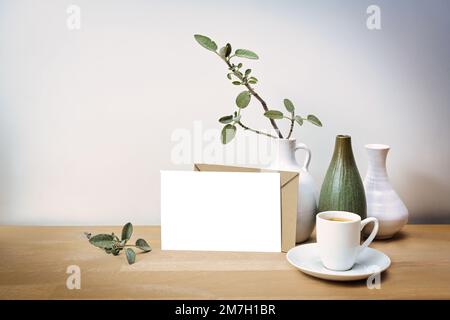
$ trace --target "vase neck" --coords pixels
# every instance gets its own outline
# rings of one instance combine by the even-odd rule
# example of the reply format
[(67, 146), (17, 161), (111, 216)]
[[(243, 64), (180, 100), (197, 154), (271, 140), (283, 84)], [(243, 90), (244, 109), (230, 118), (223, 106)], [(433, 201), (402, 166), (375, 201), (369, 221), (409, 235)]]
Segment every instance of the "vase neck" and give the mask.
[(340, 135), (336, 136), (335, 146), (333, 156), (333, 160), (346, 163), (355, 163), (355, 161), (352, 149), (351, 141), (351, 137), (347, 135)]
[(296, 161), (295, 154), (296, 140), (292, 139), (277, 139), (272, 141), (271, 147), (273, 156), (271, 162), (270, 167), (276, 169), (299, 169), (300, 167)]
[(365, 146), (368, 156), (368, 175), (374, 176), (385, 177), (387, 178), (386, 159), (390, 148), (386, 145), (376, 144), (370, 144)]

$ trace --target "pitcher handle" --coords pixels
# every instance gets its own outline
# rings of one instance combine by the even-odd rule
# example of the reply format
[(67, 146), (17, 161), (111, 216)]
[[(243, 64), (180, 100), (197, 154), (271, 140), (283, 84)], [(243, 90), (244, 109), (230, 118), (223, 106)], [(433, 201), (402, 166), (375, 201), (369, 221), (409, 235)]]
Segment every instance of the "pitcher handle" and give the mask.
[(311, 150), (303, 143), (299, 142), (296, 144), (295, 151), (301, 149), (306, 151), (306, 155), (303, 166), (303, 169), (308, 170), (308, 168), (310, 163), (311, 157)]

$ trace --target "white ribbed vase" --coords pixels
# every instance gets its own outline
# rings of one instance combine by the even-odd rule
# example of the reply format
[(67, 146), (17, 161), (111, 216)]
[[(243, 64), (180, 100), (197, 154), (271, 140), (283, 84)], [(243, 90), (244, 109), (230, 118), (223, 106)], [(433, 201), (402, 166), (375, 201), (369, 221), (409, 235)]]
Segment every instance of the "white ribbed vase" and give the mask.
[[(368, 170), (364, 182), (367, 205), (367, 216), (377, 218), (379, 222), (379, 229), (376, 239), (385, 239), (390, 238), (402, 228), (408, 222), (408, 210), (398, 195), (392, 187), (389, 180), (386, 168), (386, 160), (388, 152), (390, 148), (388, 145), (378, 144), (369, 144), (365, 146), (368, 156)], [(370, 230), (365, 230), (365, 234), (370, 233)]]

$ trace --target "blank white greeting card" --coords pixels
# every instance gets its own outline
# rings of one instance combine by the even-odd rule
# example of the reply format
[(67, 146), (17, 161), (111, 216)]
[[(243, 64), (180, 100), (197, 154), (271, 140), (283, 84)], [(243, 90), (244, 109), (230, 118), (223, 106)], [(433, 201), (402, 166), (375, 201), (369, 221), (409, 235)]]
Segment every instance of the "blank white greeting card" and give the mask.
[(280, 173), (226, 172), (170, 171), (161, 171), (161, 244), (162, 250), (191, 250), (277, 252), (281, 251)]

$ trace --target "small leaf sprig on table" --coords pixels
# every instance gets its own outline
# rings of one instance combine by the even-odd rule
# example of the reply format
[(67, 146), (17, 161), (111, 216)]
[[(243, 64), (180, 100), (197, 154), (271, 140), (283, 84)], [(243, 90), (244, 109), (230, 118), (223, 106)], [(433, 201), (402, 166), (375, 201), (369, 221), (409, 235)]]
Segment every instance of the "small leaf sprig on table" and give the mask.
[(118, 238), (114, 233), (108, 234), (101, 234), (93, 235), (90, 233), (85, 232), (85, 234), (91, 244), (99, 248), (104, 250), (108, 254), (112, 254), (115, 256), (119, 255), (121, 251), (125, 249), (125, 252), (128, 263), (131, 264), (135, 263), (136, 255), (135, 251), (131, 247), (137, 248), (141, 250), (145, 253), (151, 251), (152, 249), (148, 243), (143, 239), (140, 238), (136, 240), (135, 245), (126, 244), (130, 239), (133, 232), (133, 225), (129, 222), (125, 224), (122, 230), (121, 239)]
[[(255, 90), (252, 86), (258, 84), (258, 79), (252, 75), (252, 69), (244, 69), (241, 62), (237, 63), (233, 62), (235, 58), (241, 58), (255, 60), (259, 59), (258, 55), (252, 51), (245, 49), (237, 49), (233, 54), (232, 48), (230, 43), (219, 49), (216, 43), (207, 36), (197, 34), (193, 36), (197, 42), (204, 48), (215, 53), (221, 59), (225, 62), (228, 67), (227, 77), (233, 85), (239, 86), (243, 86), (247, 89), (239, 93), (235, 101), (237, 109), (232, 115), (227, 115), (220, 118), (219, 122), (224, 124), (221, 135), (221, 140), (223, 144), (227, 144), (234, 139), (238, 126), (245, 130), (276, 139), (284, 139), (285, 137), (281, 132), (275, 120), (288, 119), (290, 123), (289, 131), (285, 139), (290, 139), (296, 122), (301, 127), (305, 120), (316, 126), (321, 127), (323, 123), (314, 115), (310, 114), (305, 117), (296, 114), (294, 104), (288, 99), (283, 100), (285, 108), (288, 112), (286, 116), (283, 112), (273, 109), (269, 109), (268, 105)], [(247, 107), (251, 101), (252, 97), (259, 101), (264, 111), (264, 116), (268, 118), (273, 128), (277, 134), (277, 136), (259, 130), (253, 129), (243, 123), (241, 116), (241, 110)]]

